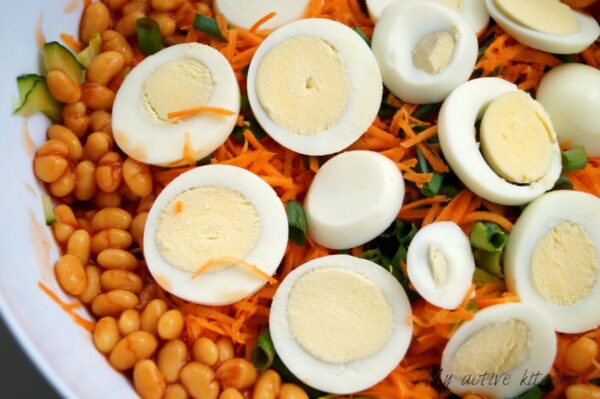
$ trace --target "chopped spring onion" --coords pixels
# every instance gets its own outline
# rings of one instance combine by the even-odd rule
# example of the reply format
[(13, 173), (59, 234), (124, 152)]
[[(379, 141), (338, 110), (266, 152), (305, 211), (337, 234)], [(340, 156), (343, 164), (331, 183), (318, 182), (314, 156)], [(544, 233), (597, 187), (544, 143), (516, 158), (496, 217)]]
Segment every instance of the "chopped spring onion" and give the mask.
[(562, 162), (563, 172), (565, 172), (583, 169), (587, 164), (587, 154), (584, 147), (578, 147), (567, 151), (563, 151), (561, 156), (562, 158)]
[(569, 178), (563, 175), (561, 175), (555, 184), (553, 190), (572, 190), (573, 188), (573, 184)]
[(481, 44), (479, 47), (478, 53), (477, 60), (480, 60), (489, 46), (494, 40), (495, 39), (495, 35), (491, 35), (490, 38), (489, 38), (482, 43)]
[(55, 223), (56, 223), (56, 219), (53, 206), (52, 201), (49, 195), (42, 195), (42, 205), (43, 207), (44, 217), (46, 225), (51, 225)]
[(503, 274), (501, 262), (502, 255), (501, 251), (492, 252), (484, 251), (479, 249), (475, 251), (474, 256), (477, 264), (480, 268), (493, 275), (500, 278), (503, 278)]
[(441, 188), (442, 183), (444, 179), (444, 174), (441, 174), (434, 172), (431, 181), (424, 183), (422, 187), (421, 186), (421, 191), (425, 196), (430, 198), (436, 196), (439, 192)]
[(244, 133), (245, 130), (250, 130), (254, 136), (257, 140), (261, 140), (266, 137), (266, 132), (262, 128), (254, 116), (250, 116), (245, 119), (245, 124), (241, 126), (236, 126), (232, 133), (232, 138), (239, 142), (245, 142)]
[(147, 17), (137, 19), (136, 24), (137, 40), (140, 51), (146, 56), (151, 55), (159, 51), (164, 47), (158, 23), (154, 20)]
[(359, 26), (355, 26), (353, 29), (367, 44), (370, 48), (371, 44), (371, 40), (368, 37), (362, 30)]
[(297, 245), (304, 245), (306, 240), (306, 222), (304, 210), (301, 204), (294, 200), (289, 200), (286, 204), (286, 210), (289, 228), (289, 240), (293, 243)]
[(205, 157), (201, 159), (196, 162), (196, 166), (202, 166), (210, 164), (213, 157), (213, 156), (214, 155), (210, 154)]
[(433, 104), (426, 104), (419, 106), (411, 116), (412, 116), (417, 119), (421, 120), (426, 117), (434, 111), (436, 110), (439, 104), (435, 103)]
[(193, 27), (194, 29), (207, 35), (218, 39), (224, 41), (226, 41), (219, 28), (217, 22), (213, 19), (209, 17), (205, 16), (201, 14), (196, 14), (193, 23)]
[(269, 329), (267, 327), (260, 335), (251, 352), (251, 360), (256, 369), (262, 372), (271, 367), (272, 364), (276, 355), (276, 353), (271, 337)]
[(490, 252), (499, 252), (504, 248), (507, 238), (507, 233), (494, 223), (488, 222), (477, 222), (473, 227), (470, 236), (471, 245), (475, 248)]
[(102, 40), (100, 34), (95, 33), (91, 38), (87, 47), (76, 55), (77, 61), (82, 65), (87, 68), (91, 63), (101, 52), (101, 46)]
[(495, 282), (499, 280), (497, 277), (480, 268), (476, 267), (474, 272), (473, 279), (474, 282), (478, 285), (484, 284), (486, 283)]

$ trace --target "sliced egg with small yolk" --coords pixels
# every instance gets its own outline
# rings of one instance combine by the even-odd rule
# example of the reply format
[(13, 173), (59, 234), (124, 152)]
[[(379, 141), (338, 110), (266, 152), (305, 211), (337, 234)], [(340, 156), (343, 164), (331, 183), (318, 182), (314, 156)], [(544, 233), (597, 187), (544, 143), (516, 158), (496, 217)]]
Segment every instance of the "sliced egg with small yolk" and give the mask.
[(377, 63), (367, 44), (353, 30), (338, 22), (324, 19), (305, 19), (290, 23), (278, 29), (266, 38), (256, 51), (249, 68), (247, 83), (249, 101), (255, 117), (267, 133), (280, 144), (298, 153), (309, 155), (325, 155), (340, 151), (356, 141), (375, 119), (381, 102), (383, 86)]
[[(473, 29), (478, 35), (482, 33), (489, 24), (490, 17), (487, 11), (484, 1), (480, 0), (419, 0), (422, 1), (434, 1), (444, 5), (461, 15), (464, 18), (470, 23)], [(377, 23), (382, 16), (385, 8), (392, 3), (407, 1), (405, 0), (367, 0), (366, 2), (369, 15), (373, 22)]]
[(489, 13), (499, 26), (518, 41), (532, 48), (557, 54), (569, 54), (581, 52), (594, 42), (600, 34), (600, 27), (595, 19), (591, 16), (578, 11), (572, 10), (569, 6), (558, 0), (485, 0)]
[(534, 307), (519, 303), (511, 303), (491, 306), (477, 312), (472, 320), (464, 322), (452, 336), (444, 350), (441, 363), (441, 381), (454, 393), (460, 395), (472, 393), (492, 398), (510, 398), (515, 397), (542, 382), (552, 366), (557, 350), (556, 336), (548, 318)]
[(385, 86), (397, 97), (404, 101), (417, 104), (441, 102), (456, 87), (468, 80), (476, 63), (478, 44), (476, 35), (466, 20), (446, 6), (433, 1), (408, 0), (395, 2), (386, 8), (381, 19), (377, 22), (372, 39), (372, 50), (379, 64)]
[(600, 325), (600, 249), (600, 199), (590, 194), (571, 191), (555, 191), (544, 195), (527, 206), (515, 224), (507, 242), (504, 258), (504, 268), (507, 286), (518, 295), (522, 302), (532, 305), (541, 313), (548, 315), (557, 331), (565, 333), (581, 333), (595, 328)]
[(446, 309), (455, 309), (461, 304), (471, 287), (475, 264), (469, 239), (458, 225), (452, 222), (436, 222), (421, 228), (413, 238), (407, 252), (407, 273), (411, 283), (419, 294), (428, 302), (436, 306)]
[(406, 293), (398, 281), (385, 269), (370, 261), (346, 255), (332, 255), (316, 259), (299, 266), (286, 277), (276, 291), (271, 308), (269, 326), (272, 339), (278, 355), (289, 370), (305, 384), (328, 393), (339, 394), (348, 394), (360, 391), (375, 385), (397, 366), (407, 351), (412, 336), (411, 309)]
[(153, 204), (147, 219), (144, 236), (144, 254), (149, 270), (154, 278), (166, 291), (192, 302), (207, 305), (224, 305), (238, 301), (260, 289), (275, 272), (280, 263), (286, 249), (288, 233), (287, 218), (283, 205), (272, 188), (259, 177), (244, 169), (226, 165), (209, 165), (190, 170), (177, 177), (162, 191)]
[[(175, 166), (204, 158), (224, 143), (235, 126), (240, 107), (240, 96), (239, 87), (233, 70), (224, 56), (212, 47), (196, 43), (173, 45), (146, 58), (129, 73), (118, 90), (113, 107), (112, 120), (112, 130), (116, 143), (127, 155), (141, 162), (163, 166)], [(185, 114), (196, 109), (203, 109), (208, 112)], [(210, 111), (215, 108), (225, 114)], [(176, 116), (183, 111), (184, 115)]]
[[(558, 141), (549, 117), (542, 106), (527, 93), (518, 89), (515, 85), (499, 78), (480, 78), (466, 82), (453, 91), (444, 102), (441, 108), (438, 120), (438, 134), (443, 154), (454, 172), (469, 189), (485, 199), (504, 205), (519, 205), (528, 203), (553, 187), (561, 172), (561, 156)], [(480, 122), (479, 133), (475, 127)]]
[(276, 14), (260, 25), (260, 29), (274, 29), (293, 21), (302, 18), (306, 13), (309, 2), (309, 0), (254, 0), (250, 1), (228, 0), (214, 0), (213, 5), (216, 13), (223, 14), (227, 21), (234, 26), (244, 29), (249, 29), (262, 18), (271, 13)]

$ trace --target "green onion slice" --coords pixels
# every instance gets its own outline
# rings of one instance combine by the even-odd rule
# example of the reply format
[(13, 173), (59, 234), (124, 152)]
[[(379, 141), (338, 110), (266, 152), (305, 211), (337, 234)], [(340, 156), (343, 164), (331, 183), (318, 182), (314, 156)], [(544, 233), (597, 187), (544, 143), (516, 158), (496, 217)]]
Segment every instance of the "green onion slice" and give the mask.
[(501, 251), (505, 246), (507, 238), (507, 234), (496, 224), (489, 222), (477, 222), (473, 227), (470, 237), (470, 241), (472, 246), (478, 249), (490, 252), (494, 252)]
[(503, 272), (501, 263), (502, 251), (490, 252), (478, 249), (474, 254), (477, 265), (482, 269), (491, 274), (499, 278), (503, 278)]
[(307, 231), (306, 226), (306, 222), (304, 210), (301, 204), (294, 200), (289, 200), (286, 204), (286, 210), (288, 222), (289, 230), (289, 240), (293, 243), (297, 245), (305, 245)]
[(147, 56), (155, 53), (164, 48), (158, 23), (154, 20), (145, 16), (144, 18), (139, 18), (136, 22), (138, 47), (142, 53)]
[(473, 280), (477, 285), (481, 285), (486, 283), (495, 282), (499, 280), (497, 277), (480, 268), (476, 267), (473, 276)]
[(565, 172), (583, 169), (587, 164), (587, 155), (586, 151), (584, 147), (578, 147), (567, 151), (563, 151), (561, 155), (562, 161), (563, 172)]
[(207, 35), (218, 39), (226, 42), (226, 38), (222, 34), (218, 26), (217, 22), (213, 19), (204, 15), (200, 14), (196, 14), (193, 23), (193, 27), (194, 29)]
[(561, 175), (555, 184), (553, 190), (572, 190), (573, 188), (573, 184), (569, 178), (563, 175)]
[(262, 372), (272, 366), (276, 353), (271, 337), (269, 329), (267, 327), (260, 335), (251, 352), (251, 360), (256, 369)]

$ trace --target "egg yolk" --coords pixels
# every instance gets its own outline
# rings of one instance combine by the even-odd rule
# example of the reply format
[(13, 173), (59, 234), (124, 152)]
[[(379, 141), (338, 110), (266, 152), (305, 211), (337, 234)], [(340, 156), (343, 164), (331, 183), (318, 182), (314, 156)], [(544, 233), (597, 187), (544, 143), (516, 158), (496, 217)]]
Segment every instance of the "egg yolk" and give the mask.
[(448, 278), (449, 267), (448, 266), (448, 261), (446, 257), (439, 246), (435, 244), (430, 244), (428, 248), (428, 256), (429, 266), (433, 279), (435, 286), (439, 287), (445, 284)]
[(527, 356), (531, 345), (531, 331), (526, 323), (517, 319), (511, 319), (506, 321), (487, 326), (474, 334), (457, 349), (452, 360), (452, 373), (460, 378), (468, 376), (480, 376), (486, 373), (491, 374), (501, 374), (506, 373), (520, 365)]
[(594, 244), (590, 237), (580, 225), (570, 221), (565, 221), (553, 227), (536, 245), (531, 261), (531, 267), (530, 271), (533, 284), (540, 296), (545, 300), (557, 305), (571, 305), (577, 303), (588, 295), (596, 283), (598, 271), (598, 261)]
[(434, 75), (438, 74), (444, 70), (452, 57), (456, 43), (456, 37), (457, 31), (454, 27), (447, 31), (438, 31), (425, 35), (417, 44), (413, 49), (412, 58), (413, 64), (419, 69), (429, 74)]
[(287, 302), (287, 317), (291, 332), (300, 346), (317, 359), (328, 363), (341, 364), (367, 358), (379, 351), (387, 342), (391, 334), (394, 321), (392, 310), (383, 292), (375, 283), (356, 272), (334, 267), (325, 267), (320, 269), (309, 271), (298, 279), (293, 286)]
[(500, 11), (515, 22), (528, 28), (544, 33), (556, 35), (568, 35), (579, 31), (579, 26), (576, 17), (570, 7), (557, 0), (493, 0)]
[[(224, 258), (244, 259), (254, 247), (259, 238), (261, 226), (259, 215), (253, 203), (238, 191), (223, 186), (202, 186), (185, 191), (173, 199), (162, 211), (157, 225), (156, 236), (157, 247), (165, 260), (175, 267), (192, 272), (211, 261), (217, 261)], [(226, 261), (211, 270), (214, 271), (232, 265)]]
[(527, 93), (520, 91), (512, 91), (501, 96), (492, 101), (485, 112), (481, 121), (480, 136), (481, 147), (486, 160), (497, 174), (511, 183), (528, 184), (541, 179), (547, 172), (551, 163), (553, 151), (553, 144), (556, 139), (550, 123), (541, 105), (531, 98)]
[(194, 108), (205, 105), (212, 95), (215, 83), (210, 70), (201, 62), (189, 59), (184, 59), (165, 64), (152, 73), (144, 84), (142, 101), (148, 113), (152, 118), (162, 121), (169, 121), (168, 113)]
[(329, 129), (340, 119), (347, 107), (349, 87), (349, 83), (344, 62), (339, 52), (329, 43), (322, 39), (311, 36), (296, 36), (273, 47), (265, 56), (258, 69), (256, 85), (258, 98), (265, 111), (274, 122), (291, 132), (301, 135), (312, 135)]

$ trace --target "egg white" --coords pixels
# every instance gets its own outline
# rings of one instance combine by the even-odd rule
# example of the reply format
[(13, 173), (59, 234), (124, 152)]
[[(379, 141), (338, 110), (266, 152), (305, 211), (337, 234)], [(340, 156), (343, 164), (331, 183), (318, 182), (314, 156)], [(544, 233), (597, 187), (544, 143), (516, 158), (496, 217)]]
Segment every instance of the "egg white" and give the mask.
[[(240, 95), (238, 83), (230, 64), (220, 52), (209, 46), (196, 43), (173, 45), (146, 58), (128, 74), (117, 93), (113, 106), (112, 121), (112, 128), (115, 141), (126, 154), (141, 162), (164, 166), (171, 166), (175, 163), (182, 163), (184, 148), (187, 138), (195, 160), (203, 159), (224, 143), (235, 126), (240, 107)], [(149, 116), (142, 100), (146, 80), (159, 68), (165, 64), (186, 59), (190, 59), (201, 63), (209, 69), (215, 83), (212, 94), (205, 105), (223, 108), (235, 113), (230, 116), (200, 114), (175, 122), (160, 121)]]
[(580, 301), (571, 305), (562, 306), (545, 301), (538, 293), (531, 280), (530, 263), (537, 244), (548, 232), (554, 226), (565, 221), (571, 221), (580, 225), (589, 236), (594, 244), (597, 259), (600, 259), (600, 199), (590, 194), (572, 191), (554, 191), (546, 194), (527, 206), (515, 224), (508, 240), (504, 256), (504, 269), (508, 288), (518, 295), (522, 302), (532, 305), (541, 313), (548, 315), (557, 331), (565, 333), (580, 333), (595, 328), (600, 325), (600, 311), (598, 307), (600, 300), (600, 267), (595, 284), (587, 296)]
[(213, 4), (215, 12), (223, 14), (228, 22), (234, 26), (246, 29), (250, 28), (260, 19), (271, 12), (275, 12), (276, 15), (261, 25), (259, 29), (274, 29), (295, 20), (302, 18), (306, 12), (310, 0), (254, 0), (250, 1), (228, 0), (215, 0)]
[[(278, 355), (291, 372), (303, 382), (308, 385), (325, 392), (339, 394), (349, 394), (368, 388), (381, 380), (398, 365), (408, 348), (412, 334), (412, 325), (407, 318), (411, 315), (411, 307), (405, 292), (399, 282), (387, 271), (373, 262), (347, 255), (332, 255), (313, 260), (298, 267), (287, 276), (278, 288), (272, 302), (269, 323), (271, 336)], [(307, 353), (295, 339), (288, 323), (287, 314), (287, 304), (288, 298), (296, 281), (308, 271), (328, 267), (341, 268), (359, 273), (379, 286), (383, 292), (392, 310), (394, 317), (394, 326), (388, 341), (379, 351), (368, 358), (343, 364), (333, 364), (324, 362)]]
[(148, 215), (144, 236), (144, 254), (149, 270), (157, 282), (166, 290), (191, 302), (208, 305), (225, 305), (238, 301), (260, 289), (266, 283), (265, 279), (253, 274), (241, 266), (233, 266), (219, 271), (203, 273), (195, 279), (191, 278), (192, 274), (170, 264), (162, 257), (156, 242), (156, 231), (162, 210), (177, 196), (188, 189), (204, 186), (220, 186), (236, 190), (244, 195), (256, 208), (260, 221), (260, 234), (254, 247), (244, 260), (270, 275), (274, 274), (282, 259), (287, 245), (288, 233), (287, 217), (283, 205), (274, 190), (258, 176), (242, 168), (225, 165), (208, 165), (185, 172), (172, 181), (157, 197)]

